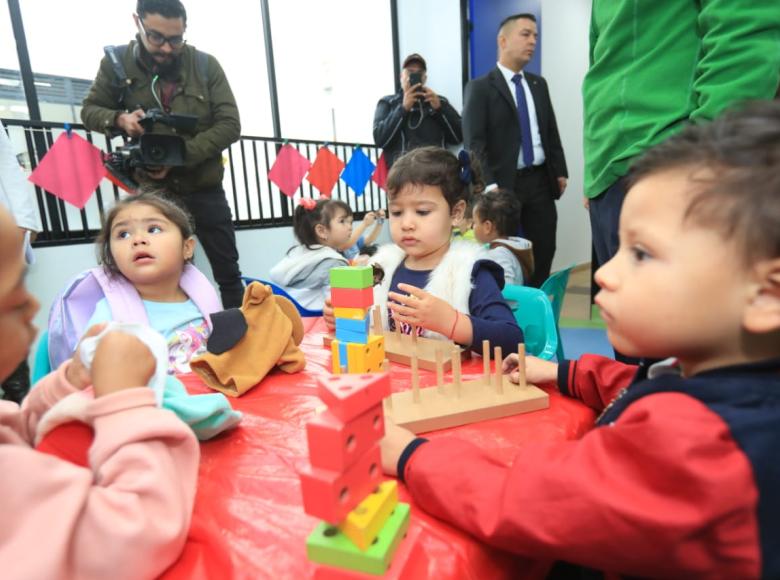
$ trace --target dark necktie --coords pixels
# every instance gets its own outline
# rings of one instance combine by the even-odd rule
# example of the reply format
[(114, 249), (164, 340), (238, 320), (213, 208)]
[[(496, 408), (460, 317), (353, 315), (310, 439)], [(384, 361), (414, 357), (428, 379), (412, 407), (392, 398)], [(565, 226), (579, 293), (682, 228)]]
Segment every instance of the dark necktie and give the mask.
[(522, 74), (515, 74), (511, 79), (516, 88), (516, 95), (517, 113), (521, 131), (521, 142), (523, 165), (530, 168), (533, 164), (533, 148), (531, 132), (529, 112), (526, 97), (522, 83)]

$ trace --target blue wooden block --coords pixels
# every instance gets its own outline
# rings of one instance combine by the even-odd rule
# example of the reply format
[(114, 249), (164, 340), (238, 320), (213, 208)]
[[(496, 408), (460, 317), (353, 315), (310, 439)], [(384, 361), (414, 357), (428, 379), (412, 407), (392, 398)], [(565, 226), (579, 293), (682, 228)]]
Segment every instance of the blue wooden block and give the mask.
[(347, 343), (340, 341), (338, 343), (339, 353), (339, 357), (340, 365), (345, 368), (347, 367), (348, 355)]
[(336, 330), (340, 329), (352, 332), (356, 332), (362, 334), (368, 334), (370, 326), (370, 315), (360, 320), (344, 318), (335, 318)]
[(364, 333), (354, 332), (342, 329), (339, 329), (337, 326), (335, 335), (336, 339), (343, 342), (347, 342), (363, 344), (368, 344), (368, 332)]

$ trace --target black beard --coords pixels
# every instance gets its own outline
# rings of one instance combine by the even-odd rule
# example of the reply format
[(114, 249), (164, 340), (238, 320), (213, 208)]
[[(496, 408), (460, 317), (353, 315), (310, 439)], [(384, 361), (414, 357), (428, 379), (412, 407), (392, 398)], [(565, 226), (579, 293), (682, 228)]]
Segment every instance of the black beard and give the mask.
[(144, 65), (154, 74), (158, 75), (165, 80), (175, 80), (179, 77), (182, 61), (180, 55), (174, 56), (167, 63), (160, 63), (155, 60), (150, 52), (146, 48), (142, 42), (139, 42), (140, 55)]

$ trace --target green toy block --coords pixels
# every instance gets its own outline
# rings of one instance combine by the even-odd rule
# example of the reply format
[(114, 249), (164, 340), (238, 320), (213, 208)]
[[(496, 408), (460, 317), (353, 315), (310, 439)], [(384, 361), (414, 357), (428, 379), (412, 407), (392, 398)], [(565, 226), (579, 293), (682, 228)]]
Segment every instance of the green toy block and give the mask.
[(372, 545), (365, 551), (360, 550), (355, 544), (336, 527), (322, 521), (307, 538), (307, 556), (310, 561), (376, 575), (383, 575), (388, 568), (398, 547), (408, 528), (410, 509), (408, 504), (398, 503)]
[(331, 268), (330, 273), (330, 286), (333, 288), (348, 288), (359, 289), (368, 288), (373, 286), (373, 266), (343, 266)]

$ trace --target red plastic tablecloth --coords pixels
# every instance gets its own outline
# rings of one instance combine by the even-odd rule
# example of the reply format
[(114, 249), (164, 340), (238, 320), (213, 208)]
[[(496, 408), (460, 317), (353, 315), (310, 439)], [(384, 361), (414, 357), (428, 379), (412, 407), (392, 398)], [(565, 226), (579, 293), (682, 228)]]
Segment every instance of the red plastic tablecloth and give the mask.
[[(239, 398), (230, 400), (234, 408), (245, 414), (241, 426), (201, 445), (202, 453), (192, 531), (182, 556), (165, 575), (164, 579), (231, 578), (312, 578), (315, 568), (305, 557), (305, 539), (319, 521), (303, 512), (297, 468), (307, 462), (305, 424), (322, 402), (316, 397), (316, 377), (330, 373), (331, 353), (321, 345), (325, 328), (320, 319), (305, 319), (309, 329), (301, 345), (308, 359), (305, 371), (291, 375), (276, 371), (268, 375), (260, 384)], [(426, 514), (412, 503), (412, 524), (421, 527), (414, 555), (414, 577), (480, 579), (538, 576), (547, 564), (529, 562), (490, 547)], [(432, 438), (452, 432), (492, 451), (499, 460), (510, 461), (520, 444), (578, 438), (594, 424), (594, 413), (582, 404), (551, 391), (549, 409), (426, 434)], [(391, 365), (392, 391), (410, 388), (409, 367)], [(483, 362), (478, 357), (462, 363), (463, 380), (479, 378)], [(195, 374), (181, 376), (190, 393), (200, 393), (209, 391)], [(420, 370), (420, 386), (435, 385), (435, 372)], [(411, 501), (405, 488), (399, 486), (401, 501)]]

